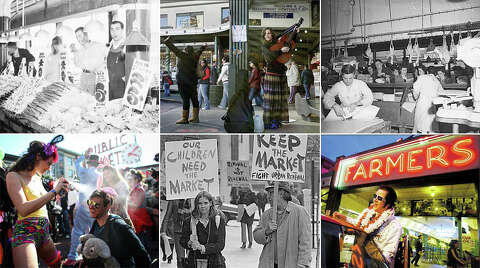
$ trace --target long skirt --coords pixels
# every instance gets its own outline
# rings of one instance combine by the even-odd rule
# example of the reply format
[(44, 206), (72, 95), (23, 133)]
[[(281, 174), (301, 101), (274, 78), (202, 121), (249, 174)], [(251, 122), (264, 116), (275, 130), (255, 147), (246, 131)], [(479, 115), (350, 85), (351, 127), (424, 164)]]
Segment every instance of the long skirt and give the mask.
[(289, 91), (286, 80), (286, 76), (277, 76), (265, 74), (264, 81), (264, 107), (263, 120), (265, 125), (271, 124), (275, 120), (278, 124), (282, 121), (289, 121), (288, 104)]

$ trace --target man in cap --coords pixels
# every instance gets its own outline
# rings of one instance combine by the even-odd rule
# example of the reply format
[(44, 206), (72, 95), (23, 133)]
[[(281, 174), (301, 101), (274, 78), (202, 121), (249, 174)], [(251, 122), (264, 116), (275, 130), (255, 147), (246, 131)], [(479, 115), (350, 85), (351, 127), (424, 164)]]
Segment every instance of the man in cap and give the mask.
[(272, 221), (274, 210), (271, 208), (267, 210), (262, 214), (259, 225), (254, 229), (254, 238), (257, 243), (264, 245), (259, 261), (259, 268), (283, 268), (310, 267), (311, 259), (311, 227), (310, 216), (305, 208), (292, 202), (291, 190), (289, 184), (285, 182), (279, 182), (278, 196), (274, 197), (274, 186), (270, 185), (265, 188), (268, 193), (268, 201), (273, 208), (273, 199), (277, 197), (277, 222)]
[[(63, 267), (76, 265), (78, 255), (76, 250), (80, 242), (79, 237), (89, 232), (94, 220), (90, 216), (89, 209), (87, 203), (89, 196), (96, 188), (98, 179), (100, 174), (97, 170), (99, 163), (99, 156), (90, 154), (92, 150), (90, 147), (85, 153), (76, 160), (75, 165), (78, 177), (80, 181), (81, 187), (78, 187), (79, 191), (79, 199), (76, 205), (74, 219), (74, 224), (71, 236), (71, 240), (70, 249), (66, 260), (63, 264)], [(82, 164), (86, 159), (86, 165)]]

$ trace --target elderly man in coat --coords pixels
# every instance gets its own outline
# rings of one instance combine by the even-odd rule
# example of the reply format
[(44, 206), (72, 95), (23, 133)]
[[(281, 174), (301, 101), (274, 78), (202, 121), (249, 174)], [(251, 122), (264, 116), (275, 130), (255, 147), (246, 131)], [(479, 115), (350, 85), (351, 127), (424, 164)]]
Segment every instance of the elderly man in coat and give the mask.
[[(254, 240), (258, 243), (264, 245), (259, 261), (259, 268), (289, 268), (310, 267), (312, 246), (311, 242), (311, 223), (309, 214), (305, 208), (292, 202), (290, 186), (284, 182), (280, 182), (278, 194), (277, 213), (277, 223), (272, 221), (273, 210), (271, 208), (263, 213), (259, 224), (254, 231)], [(269, 201), (272, 206), (273, 202), (273, 186), (267, 186), (266, 189), (269, 195)]]

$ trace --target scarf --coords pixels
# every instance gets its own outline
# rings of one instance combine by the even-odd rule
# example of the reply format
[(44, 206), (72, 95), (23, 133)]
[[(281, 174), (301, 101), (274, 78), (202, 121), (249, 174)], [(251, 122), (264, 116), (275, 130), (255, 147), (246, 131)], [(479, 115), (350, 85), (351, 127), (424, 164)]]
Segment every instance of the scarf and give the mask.
[(356, 227), (369, 234), (375, 231), (383, 225), (387, 221), (392, 217), (393, 217), (395, 212), (394, 208), (384, 209), (386, 208), (381, 208), (377, 210), (373, 209), (373, 205), (372, 205), (364, 211), (357, 222)]

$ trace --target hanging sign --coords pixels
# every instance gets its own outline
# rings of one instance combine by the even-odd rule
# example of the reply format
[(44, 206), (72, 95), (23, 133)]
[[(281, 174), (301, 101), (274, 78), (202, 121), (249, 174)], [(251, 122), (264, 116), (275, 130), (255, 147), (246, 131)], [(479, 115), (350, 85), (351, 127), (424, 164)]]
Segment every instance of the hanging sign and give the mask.
[(335, 187), (341, 189), (345, 187), (382, 182), (438, 174), (453, 172), (478, 168), (480, 167), (478, 154), (479, 146), (478, 136), (448, 136), (438, 135), (436, 136), (427, 136), (371, 151), (342, 159), (337, 162), (337, 166), (335, 174)]

